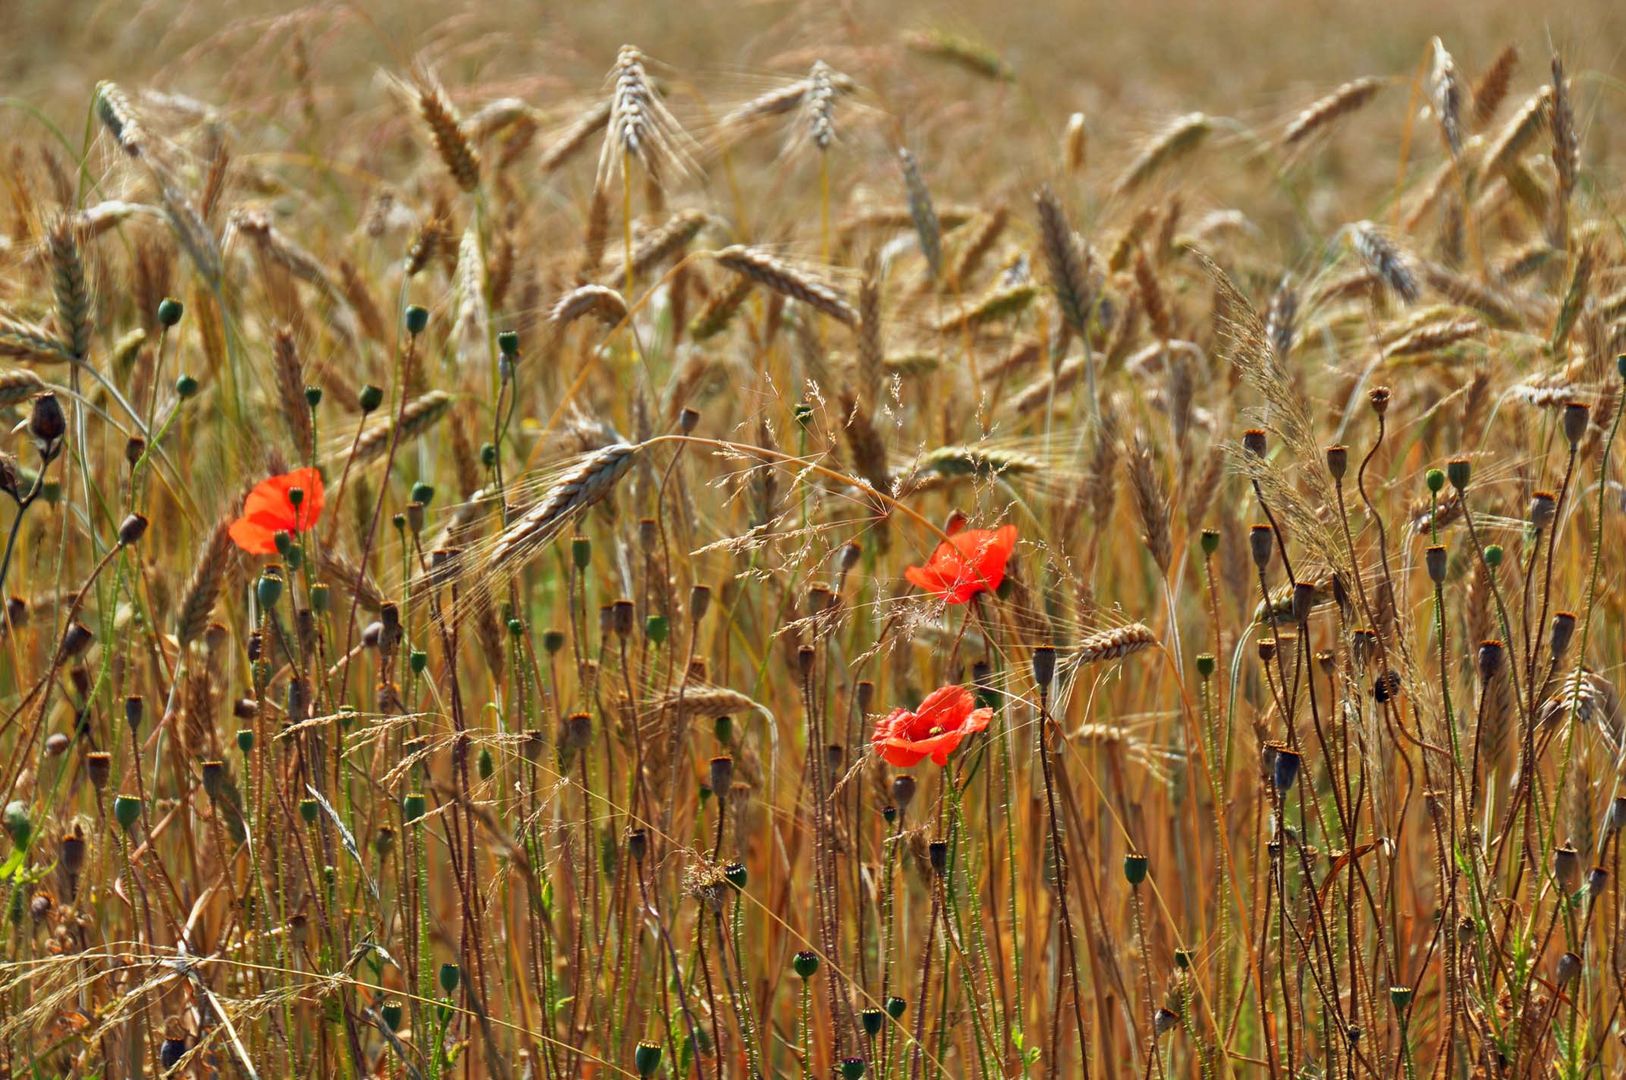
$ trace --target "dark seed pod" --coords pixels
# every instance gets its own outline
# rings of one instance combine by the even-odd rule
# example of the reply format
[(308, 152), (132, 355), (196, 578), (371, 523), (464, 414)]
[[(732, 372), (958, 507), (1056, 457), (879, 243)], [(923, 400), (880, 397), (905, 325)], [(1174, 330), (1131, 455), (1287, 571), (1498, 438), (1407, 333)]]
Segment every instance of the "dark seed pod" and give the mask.
[(1327, 447), (1325, 454), (1327, 468), (1335, 481), (1341, 481), (1347, 472), (1348, 458), (1348, 447), (1340, 444)]
[(1590, 409), (1584, 402), (1572, 401), (1563, 406), (1562, 425), (1567, 442), (1572, 450), (1576, 449), (1586, 432), (1590, 416)]
[(1555, 660), (1565, 654), (1573, 638), (1577, 623), (1577, 617), (1574, 612), (1560, 611), (1553, 618), (1551, 626), (1549, 643), (1552, 656)]
[(1256, 524), (1250, 528), (1249, 538), (1250, 552), (1255, 565), (1262, 569), (1269, 565), (1274, 544), (1274, 532), (1270, 526), (1265, 524)]

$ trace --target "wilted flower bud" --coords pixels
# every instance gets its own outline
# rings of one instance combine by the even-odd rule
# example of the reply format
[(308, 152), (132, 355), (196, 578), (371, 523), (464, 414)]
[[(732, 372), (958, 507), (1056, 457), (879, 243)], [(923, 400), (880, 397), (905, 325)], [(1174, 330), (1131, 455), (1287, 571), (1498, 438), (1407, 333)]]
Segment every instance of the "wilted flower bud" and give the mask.
[(1166, 1034), (1178, 1025), (1180, 1021), (1179, 1014), (1166, 1007), (1159, 1007), (1154, 1016), (1154, 1029), (1156, 1034), (1160, 1036)]
[(1487, 683), (1499, 673), (1504, 659), (1506, 645), (1499, 639), (1488, 639), (1480, 643), (1477, 654), (1477, 667), (1480, 680)]
[(1264, 457), (1267, 451), (1267, 434), (1263, 429), (1253, 428), (1244, 432), (1242, 439), (1242, 445), (1247, 452), (1256, 457)]
[(138, 543), (147, 530), (148, 526), (148, 520), (144, 515), (134, 513), (127, 516), (120, 524), (117, 535), (120, 544), (127, 547)]
[(26, 427), (42, 458), (50, 459), (55, 456), (60, 441), (66, 432), (66, 419), (55, 392), (45, 392), (34, 397)]
[(1368, 391), (1368, 400), (1375, 413), (1380, 417), (1385, 415), (1390, 403), (1392, 394), (1389, 386), (1378, 386)]
[(90, 646), (94, 638), (92, 631), (81, 622), (73, 622), (66, 630), (62, 640), (59, 659), (65, 663), (83, 654)]

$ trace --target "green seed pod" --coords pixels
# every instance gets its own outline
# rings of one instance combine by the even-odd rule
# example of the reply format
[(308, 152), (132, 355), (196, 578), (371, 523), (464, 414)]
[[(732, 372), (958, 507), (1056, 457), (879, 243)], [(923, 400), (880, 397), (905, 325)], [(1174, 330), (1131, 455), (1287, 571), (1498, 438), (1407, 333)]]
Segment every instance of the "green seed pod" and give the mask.
[(426, 507), (433, 501), (435, 490), (433, 486), (420, 480), (412, 486), (411, 493), (411, 500), (421, 504)]
[(252, 728), (239, 728), (236, 734), (236, 743), (240, 751), (246, 755), (253, 750), (255, 743), (255, 734)]
[(268, 610), (274, 608), (281, 597), (283, 589), (283, 580), (280, 574), (269, 568), (259, 577), (256, 586), (256, 598), (260, 608)]
[(318, 802), (313, 798), (307, 798), (300, 800), (299, 811), (301, 818), (308, 824), (314, 824), (318, 816)]
[(460, 981), (460, 967), (454, 963), (447, 962), (440, 965), (438, 978), (439, 984), (445, 994), (452, 995), (457, 991)]
[(1131, 853), (1125, 856), (1123, 862), (1123, 870), (1126, 879), (1131, 886), (1138, 886), (1143, 883), (1147, 875), (1149, 864), (1148, 857), (1143, 854)]
[(324, 396), (322, 388), (318, 386), (311, 385), (304, 388), (304, 397), (309, 408), (314, 411), (320, 404)]
[(860, 1080), (866, 1074), (867, 1064), (863, 1058), (850, 1057), (843, 1060), (841, 1064), (841, 1073), (844, 1080)]
[(1447, 475), (1454, 489), (1460, 492), (1464, 491), (1470, 484), (1472, 472), (1472, 464), (1470, 460), (1464, 457), (1458, 457), (1450, 460), (1447, 465)]
[(392, 1031), (399, 1030), (403, 1015), (403, 1003), (396, 999), (390, 999), (381, 1006), (381, 1015), (387, 1027)]
[(183, 374), (175, 381), (175, 391), (178, 397), (184, 400), (189, 399), (197, 393), (199, 388), (199, 382), (195, 377), (189, 374)]
[(410, 823), (421, 820), (426, 815), (426, 799), (422, 793), (408, 793), (403, 800), (403, 816), (405, 821)]
[(358, 403), (364, 413), (369, 413), (379, 408), (383, 401), (383, 390), (376, 385), (366, 384), (358, 394)]
[(1216, 668), (1216, 659), (1213, 654), (1204, 653), (1198, 655), (1195, 660), (1196, 670), (1201, 677), (1206, 680), (1212, 676)]
[(592, 543), (589, 537), (582, 536), (574, 536), (571, 542), (571, 552), (574, 565), (580, 571), (585, 571), (591, 563), (592, 551)]
[(1403, 1012), (1409, 1007), (1414, 995), (1414, 990), (1411, 986), (1395, 985), (1389, 988), (1389, 996), (1392, 1007), (1398, 1012)]
[(477, 759), (477, 768), (480, 779), (489, 780), (494, 772), (494, 760), (489, 747), (482, 747)]
[(502, 331), (497, 336), (497, 343), (500, 351), (504, 356), (517, 357), (519, 350), (519, 334), (514, 331)]
[(656, 1044), (645, 1042), (640, 1042), (635, 1049), (634, 1061), (638, 1076), (647, 1078), (653, 1076), (659, 1067), (662, 1057), (662, 1047)]
[(405, 326), (409, 334), (415, 337), (423, 332), (427, 326), (429, 314), (425, 308), (417, 305), (407, 307), (405, 314)]
[(113, 805), (115, 820), (128, 833), (139, 819), (142, 809), (142, 802), (140, 798), (128, 795), (120, 795), (115, 797)]
[(862, 1026), (865, 1033), (871, 1039), (877, 1037), (885, 1021), (885, 1013), (880, 1008), (867, 1008), (861, 1012), (860, 1017)]
[(739, 863), (730, 863), (724, 869), (724, 878), (737, 890), (743, 891), (748, 883), (748, 873), (746, 867)]
[(1437, 493), (1444, 489), (1446, 481), (1446, 474), (1438, 468), (1430, 468), (1425, 475), (1425, 484), (1432, 493)]
[(645, 635), (649, 642), (658, 647), (664, 644), (668, 637), (668, 621), (666, 617), (661, 615), (648, 615), (645, 622)]
[(796, 952), (792, 959), (792, 966), (794, 973), (804, 980), (810, 979), (818, 970), (820, 966), (820, 960), (817, 954), (809, 949)]
[(1220, 543), (1221, 535), (1216, 529), (1204, 529), (1201, 534), (1200, 542), (1202, 550), (1205, 556), (1211, 556), (1217, 551)]
[(900, 1019), (906, 1011), (907, 1003), (902, 997), (892, 996), (886, 999), (884, 1006), (887, 1013), (894, 1021)]
[(167, 328), (173, 327), (181, 321), (184, 313), (184, 306), (181, 301), (170, 297), (165, 297), (159, 304), (157, 310), (157, 319), (160, 324)]

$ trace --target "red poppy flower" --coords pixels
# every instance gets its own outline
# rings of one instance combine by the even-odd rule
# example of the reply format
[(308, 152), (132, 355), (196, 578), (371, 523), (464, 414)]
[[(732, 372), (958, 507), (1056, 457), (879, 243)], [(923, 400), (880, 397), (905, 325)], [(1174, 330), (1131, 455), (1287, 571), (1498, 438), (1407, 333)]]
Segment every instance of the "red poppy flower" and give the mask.
[(937, 547), (925, 566), (910, 566), (904, 571), (907, 580), (918, 587), (938, 595), (948, 604), (965, 604), (978, 592), (996, 590), (1004, 579), (1006, 567), (1017, 540), (1017, 528), (1013, 525), (1005, 525), (995, 530), (967, 529), (955, 533)]
[[(254, 487), (245, 500), (243, 514), (229, 527), (229, 536), (242, 550), (255, 554), (276, 554), (275, 535), (280, 532), (298, 533), (312, 528), (321, 515), (324, 503), (324, 490), (321, 477), (317, 469), (307, 467), (269, 478)], [(302, 499), (297, 508), (289, 496), (290, 490), (295, 488), (302, 490)]]
[(948, 757), (967, 736), (986, 729), (992, 717), (992, 709), (975, 707), (973, 694), (963, 686), (949, 685), (930, 693), (915, 711), (899, 708), (877, 722), (871, 741), (872, 748), (889, 764), (903, 768), (912, 767), (928, 756), (939, 766), (946, 766)]

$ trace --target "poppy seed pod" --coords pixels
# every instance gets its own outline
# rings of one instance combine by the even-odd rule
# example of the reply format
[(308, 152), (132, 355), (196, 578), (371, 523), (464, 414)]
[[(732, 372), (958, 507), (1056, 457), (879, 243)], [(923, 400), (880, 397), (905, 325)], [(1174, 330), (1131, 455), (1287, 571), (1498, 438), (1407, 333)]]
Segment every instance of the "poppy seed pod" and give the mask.
[(720, 798), (726, 798), (732, 788), (734, 769), (734, 762), (731, 756), (719, 755), (710, 759), (708, 773), (708, 783), (713, 794)]
[(929, 843), (928, 848), (928, 858), (930, 867), (935, 875), (942, 876), (946, 871), (946, 865), (948, 846), (946, 841), (937, 840)]
[(878, 1036), (887, 1016), (881, 1008), (865, 1008), (860, 1015), (861, 1025), (867, 1037), (873, 1039)]
[(166, 1070), (175, 1068), (185, 1055), (187, 1047), (185, 1038), (166, 1038), (161, 1041), (159, 1049), (159, 1062), (162, 1068)]
[(1425, 563), (1428, 575), (1431, 581), (1437, 585), (1444, 584), (1447, 568), (1447, 552), (1443, 545), (1432, 545), (1425, 550)]
[(895, 995), (887, 998), (884, 1003), (884, 1007), (887, 1013), (892, 1019), (897, 1020), (901, 1018), (907, 1009), (907, 1001), (901, 997)]
[(612, 607), (612, 627), (615, 634), (620, 637), (629, 637), (633, 630), (635, 611), (635, 606), (631, 600), (627, 599), (616, 600)]
[(1217, 662), (1215, 655), (1208, 653), (1197, 654), (1195, 661), (1195, 666), (1199, 676), (1205, 680), (1209, 679), (1215, 671)]
[(113, 807), (115, 820), (124, 831), (130, 832), (140, 817), (142, 809), (142, 800), (136, 796), (126, 795), (119, 795), (114, 798)]
[(1378, 386), (1368, 391), (1368, 400), (1374, 412), (1380, 417), (1385, 416), (1391, 402), (1392, 392), (1388, 386)]
[(1301, 624), (1306, 623), (1314, 609), (1318, 593), (1314, 585), (1303, 581), (1294, 584), (1291, 598), (1292, 615), (1295, 622)]
[(73, 832), (63, 835), (59, 841), (59, 855), (63, 869), (69, 874), (77, 876), (83, 868), (87, 849), (86, 842), (80, 828), (76, 825)]
[(867, 1063), (864, 1058), (854, 1057), (843, 1058), (841, 1065), (841, 1075), (844, 1080), (862, 1080), (867, 1070)]
[(1554, 615), (1551, 625), (1549, 642), (1552, 657), (1556, 659), (1566, 652), (1572, 640), (1577, 623), (1577, 617), (1574, 612), (1560, 611)]
[(1607, 826), (1612, 831), (1617, 831), (1626, 826), (1626, 795), (1617, 795), (1612, 801), (1607, 817)]
[(1348, 458), (1348, 447), (1342, 444), (1336, 444), (1326, 448), (1325, 455), (1326, 464), (1329, 472), (1336, 481), (1341, 481), (1347, 472)]
[(1529, 520), (1532, 526), (1538, 531), (1545, 529), (1552, 521), (1556, 511), (1556, 497), (1549, 491), (1539, 491), (1532, 495), (1529, 508)]
[(701, 622), (709, 610), (712, 597), (712, 590), (706, 585), (695, 585), (691, 590), (689, 602), (689, 615), (692, 623), (697, 624)]
[(455, 994), (461, 981), (461, 974), (460, 967), (454, 963), (446, 962), (441, 964), (438, 975), (439, 985), (448, 996)]
[(144, 715), (144, 699), (138, 695), (132, 695), (125, 698), (124, 705), (124, 718), (127, 725), (132, 731), (138, 730), (142, 723)]
[(1586, 882), (1587, 889), (1589, 896), (1595, 898), (1602, 894), (1608, 883), (1608, 870), (1600, 865), (1596, 865), (1588, 872)]
[(794, 954), (792, 960), (792, 968), (795, 974), (804, 980), (808, 980), (818, 971), (820, 964), (820, 958), (816, 953), (810, 950), (801, 950)]
[(589, 567), (592, 557), (592, 542), (589, 537), (581, 536), (574, 536), (571, 542), (571, 551), (573, 564), (578, 571), (584, 571)]
[(860, 711), (868, 711), (873, 702), (875, 694), (875, 684), (869, 680), (861, 680), (855, 687), (856, 700)]
[(642, 828), (636, 828), (629, 831), (627, 839), (628, 851), (636, 863), (643, 863), (648, 851), (648, 835), (646, 830)]
[(1584, 403), (1572, 400), (1563, 407), (1562, 424), (1565, 437), (1572, 450), (1576, 448), (1585, 434), (1590, 416), (1590, 408)]
[(1430, 468), (1425, 474), (1425, 483), (1430, 492), (1436, 494), (1443, 490), (1446, 482), (1446, 477), (1443, 471), (1437, 468)]
[(742, 863), (730, 863), (724, 867), (723, 873), (726, 881), (737, 890), (743, 891), (748, 884), (749, 876), (747, 868)]
[(1137, 887), (1145, 881), (1149, 867), (1149, 860), (1147, 856), (1135, 851), (1125, 855), (1123, 861), (1123, 871), (1126, 881), (1133, 887)]
[(1221, 538), (1220, 532), (1214, 529), (1204, 529), (1200, 536), (1200, 545), (1205, 556), (1212, 556), (1218, 549)]
[(104, 790), (110, 778), (111, 766), (111, 758), (109, 753), (105, 751), (92, 751), (85, 756), (85, 764), (87, 776), (94, 788), (98, 791)]
[(1283, 746), (1277, 751), (1272, 764), (1272, 781), (1277, 790), (1285, 792), (1293, 786), (1301, 766), (1301, 757), (1298, 752)]
[(1271, 527), (1265, 524), (1257, 524), (1250, 527), (1249, 540), (1250, 550), (1254, 564), (1262, 569), (1269, 565), (1274, 541), (1274, 533)]
[(569, 715), (562, 721), (560, 735), (558, 742), (561, 754), (572, 754), (586, 748), (591, 738), (591, 718), (589, 714), (580, 712)]
[(1277, 654), (1278, 646), (1277, 639), (1272, 637), (1258, 639), (1256, 643), (1257, 654), (1261, 662), (1268, 665), (1272, 662)]
[(403, 1003), (397, 999), (391, 999), (384, 1002), (379, 1010), (382, 1018), (391, 1031), (395, 1031), (399, 1029), (403, 1015), (404, 1009)]
[(839, 552), (838, 559), (838, 567), (843, 574), (849, 572), (857, 566), (862, 556), (862, 548), (855, 540), (843, 545)]
[(1049, 646), (1042, 646), (1034, 648), (1031, 659), (1032, 673), (1035, 684), (1042, 689), (1048, 689), (1054, 678), (1055, 673), (1056, 653), (1054, 648)]
[(843, 767), (845, 748), (840, 744), (831, 743), (825, 747), (825, 767), (827, 772), (833, 775), (839, 773)]
[(1468, 487), (1471, 479), (1472, 469), (1471, 461), (1464, 457), (1457, 457), (1448, 461), (1446, 469), (1447, 476), (1454, 489), (1460, 493)]
[(700, 418), (700, 413), (692, 408), (686, 407), (680, 411), (678, 419), (678, 429), (681, 434), (686, 435), (691, 434), (697, 426)]
[(1477, 653), (1477, 667), (1480, 680), (1486, 683), (1490, 682), (1500, 671), (1505, 655), (1505, 644), (1499, 639), (1489, 639), (1480, 643)]
[(812, 671), (816, 657), (816, 651), (812, 646), (804, 645), (798, 648), (797, 657), (798, 672), (804, 679), (808, 677)]
[(1389, 996), (1392, 1007), (1398, 1012), (1403, 1012), (1410, 1006), (1415, 991), (1410, 986), (1394, 985), (1389, 988)]
[(1569, 842), (1553, 851), (1553, 875), (1562, 893), (1566, 896), (1572, 895), (1580, 889), (1582, 881), (1582, 862), (1577, 849)]
[(893, 778), (892, 785), (892, 795), (894, 803), (900, 814), (905, 814), (916, 793), (917, 783), (914, 777), (908, 774), (901, 774)]
[(662, 1047), (656, 1043), (641, 1042), (635, 1047), (634, 1062), (638, 1077), (648, 1078), (654, 1075), (658, 1069), (662, 1058)]
[(1573, 952), (1566, 951), (1555, 961), (1554, 976), (1555, 985), (1561, 989), (1568, 985), (1580, 973), (1582, 962), (1580, 956)]
[(1492, 544), (1485, 547), (1483, 555), (1485, 563), (1492, 569), (1498, 568), (1502, 563), (1504, 556), (1504, 550), (1501, 545)]
[(1247, 452), (1256, 457), (1264, 457), (1268, 448), (1266, 431), (1254, 427), (1245, 431), (1242, 438), (1242, 445)]
[(410, 335), (415, 337), (423, 332), (427, 325), (430, 313), (423, 307), (416, 305), (407, 307), (405, 314), (405, 327)]

